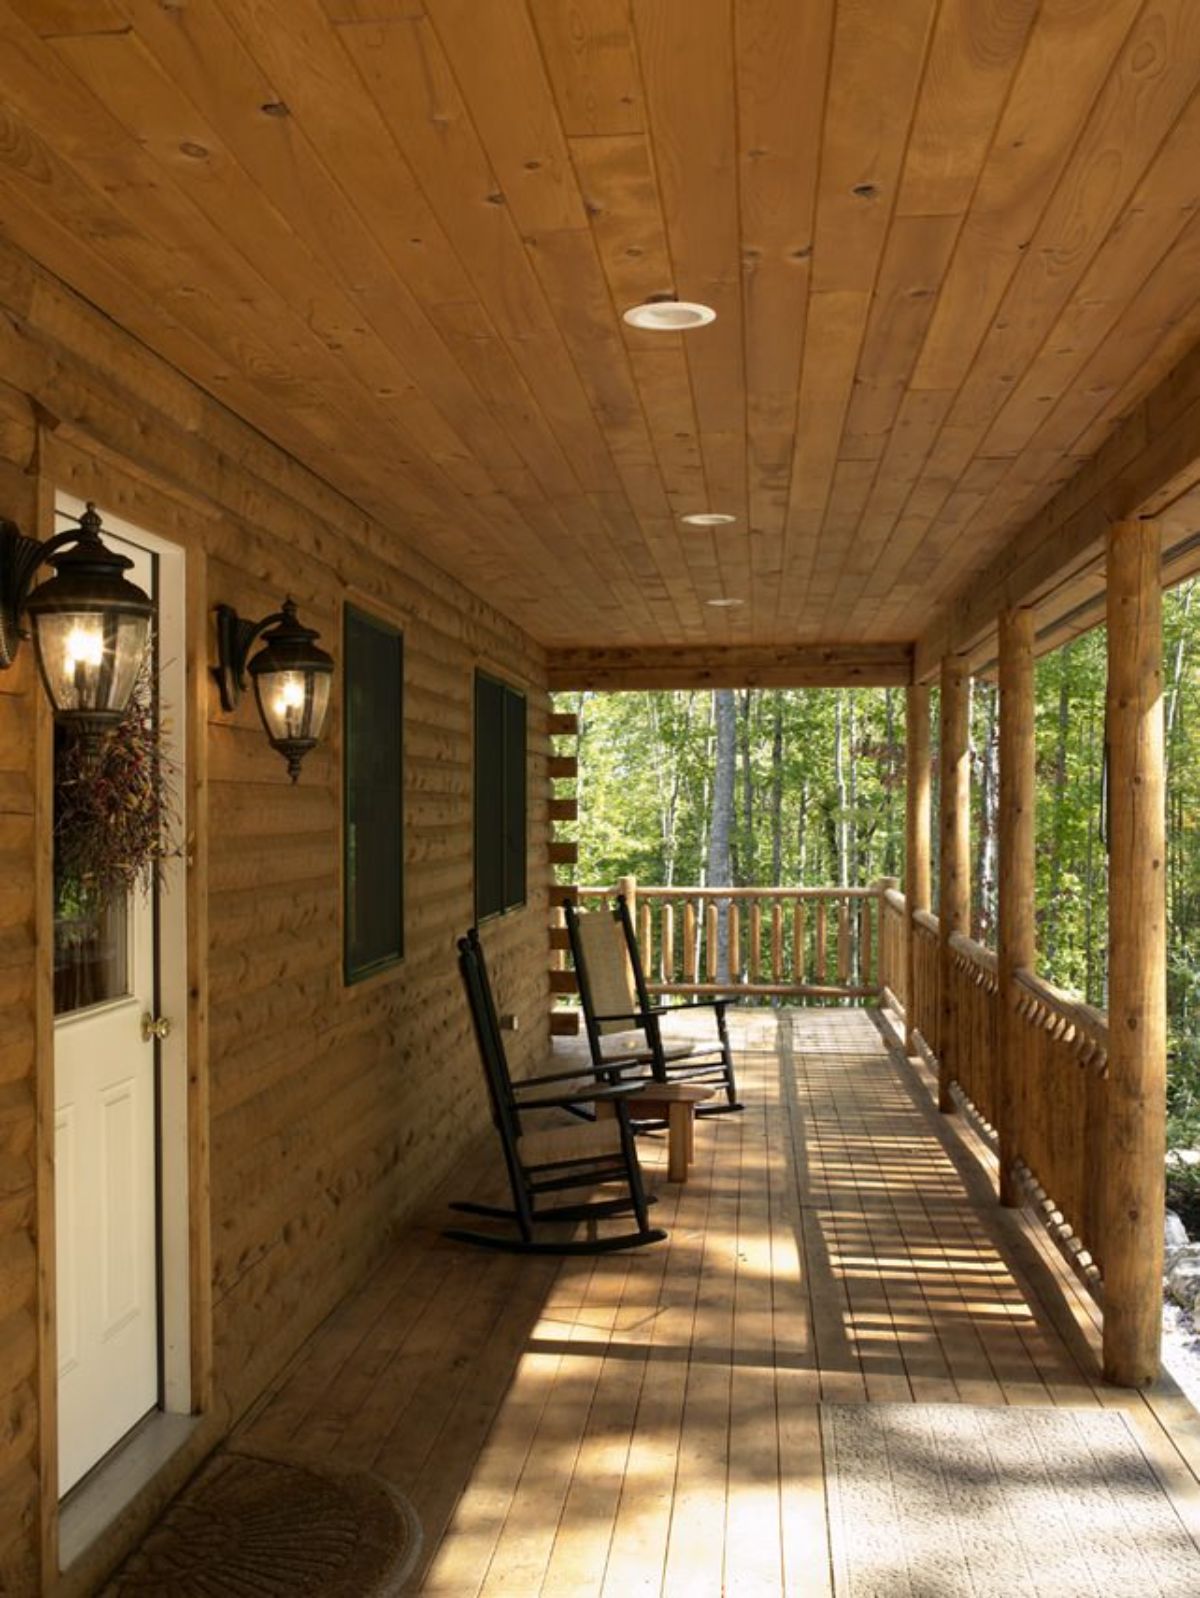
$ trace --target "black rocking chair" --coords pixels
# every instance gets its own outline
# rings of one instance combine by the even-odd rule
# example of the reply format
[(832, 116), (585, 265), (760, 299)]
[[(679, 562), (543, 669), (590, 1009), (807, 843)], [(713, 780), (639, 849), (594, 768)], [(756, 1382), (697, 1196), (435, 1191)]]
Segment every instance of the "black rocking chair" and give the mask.
[[(519, 1237), (451, 1229), (444, 1236), (488, 1248), (535, 1254), (586, 1255), (636, 1247), (664, 1240), (667, 1232), (648, 1226), (648, 1205), (654, 1200), (646, 1194), (624, 1099), (646, 1085), (644, 1065), (630, 1081), (621, 1071), (601, 1082), (587, 1067), (512, 1082), (478, 932), (473, 927), (457, 946), (491, 1103), (493, 1120), (500, 1137), (513, 1201), (512, 1209), (467, 1202), (452, 1203), (452, 1209), (486, 1218), (516, 1222)], [(534, 1240), (535, 1223), (590, 1221), (632, 1212), (638, 1230), (588, 1239)], [(589, 1125), (571, 1124), (527, 1131), (522, 1119), (530, 1110), (576, 1106), (611, 1101), (615, 1115)], [(592, 1187), (602, 1183), (621, 1183), (625, 1190), (620, 1196), (538, 1208), (542, 1194)]]
[[(699, 1117), (741, 1111), (725, 1011), (734, 997), (704, 997), (675, 1004), (653, 1004), (646, 981), (632, 920), (624, 895), (617, 895), (615, 909), (581, 912), (569, 900), (563, 903), (593, 1066), (599, 1076), (634, 1061), (650, 1068), (654, 1082), (698, 1082), (724, 1092), (724, 1102), (697, 1105), (696, 1113)], [(713, 1012), (717, 1036), (710, 1041), (668, 1042), (662, 1038), (661, 1020), (704, 1008)], [(620, 1042), (611, 1042), (612, 1034), (625, 1034)]]

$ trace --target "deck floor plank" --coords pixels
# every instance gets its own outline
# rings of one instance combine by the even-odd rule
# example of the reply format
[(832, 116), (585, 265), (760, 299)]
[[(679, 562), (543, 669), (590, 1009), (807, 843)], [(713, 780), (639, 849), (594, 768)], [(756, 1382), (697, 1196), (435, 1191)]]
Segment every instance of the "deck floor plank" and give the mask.
[[(702, 1598), (709, 1594), (827, 1598), (833, 1593), (820, 1402), (1107, 1405), (1127, 1411), (1184, 1522), (1200, 1536), (1200, 1419), (1168, 1380), (1148, 1395), (1117, 1393), (1099, 1380), (1097, 1311), (1031, 1217), (994, 1205), (994, 1158), (963, 1117), (937, 1115), (923, 1068), (900, 1059), (866, 1011), (762, 1009), (732, 1013), (745, 1112), (698, 1123), (695, 1166), (686, 1185), (667, 1183), (665, 1137), (638, 1142), (667, 1243), (623, 1254), (564, 1260), (481, 1254), (440, 1236), (450, 1217), (439, 1203), (406, 1232), (391, 1260), (323, 1325), (241, 1426), (246, 1446), (305, 1449), (380, 1472), (413, 1499), (426, 1542), (414, 1591), (445, 1598)], [(499, 1160), (486, 1142), (442, 1192), (495, 1193)]]

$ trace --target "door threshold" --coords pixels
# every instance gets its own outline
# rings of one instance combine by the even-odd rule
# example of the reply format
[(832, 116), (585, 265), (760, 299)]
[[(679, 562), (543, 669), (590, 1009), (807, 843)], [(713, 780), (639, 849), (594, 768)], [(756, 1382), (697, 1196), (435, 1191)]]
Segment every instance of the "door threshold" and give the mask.
[(193, 1435), (200, 1422), (199, 1416), (153, 1412), (135, 1427), (61, 1502), (58, 1519), (59, 1569), (63, 1574), (97, 1541)]

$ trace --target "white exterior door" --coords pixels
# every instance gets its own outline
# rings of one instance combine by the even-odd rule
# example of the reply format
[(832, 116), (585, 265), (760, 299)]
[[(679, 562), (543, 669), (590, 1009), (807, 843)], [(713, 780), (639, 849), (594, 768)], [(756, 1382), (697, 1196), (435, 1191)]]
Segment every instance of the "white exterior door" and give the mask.
[[(64, 1494), (160, 1402), (163, 1394), (160, 1238), (164, 1229), (158, 1171), (163, 1118), (165, 1048), (143, 1034), (143, 1017), (156, 1017), (164, 985), (159, 952), (174, 946), (161, 921), (159, 895), (136, 891), (101, 908), (59, 886), (55, 905), (55, 1070), (59, 1492)], [(158, 598), (160, 555), (114, 534), (106, 516), (103, 538), (136, 561), (130, 578)], [(182, 607), (159, 603), (157, 656), (160, 663), (183, 660), (182, 636), (169, 637), (168, 627), (182, 627)], [(167, 723), (183, 702), (166, 691), (175, 671), (160, 672), (160, 692)]]
[(107, 984), (126, 991), (64, 1015), (56, 1021), (56, 1198), (59, 1389), (59, 1486), (65, 1493), (157, 1403), (159, 1393), (155, 1069), (153, 1044), (142, 1041), (141, 1017), (153, 1011), (153, 908), (139, 893), (106, 915), (98, 938), (107, 944)]

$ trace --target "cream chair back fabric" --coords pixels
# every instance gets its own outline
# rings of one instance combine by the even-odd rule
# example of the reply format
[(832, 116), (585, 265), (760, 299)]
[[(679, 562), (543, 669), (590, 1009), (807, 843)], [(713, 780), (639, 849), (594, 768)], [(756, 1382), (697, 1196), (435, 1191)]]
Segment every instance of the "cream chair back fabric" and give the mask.
[(639, 1009), (636, 988), (621, 926), (608, 909), (577, 913), (578, 935), (596, 1015), (620, 1015), (628, 1019), (598, 1023), (602, 1034), (629, 1032), (635, 1023), (629, 1018)]

